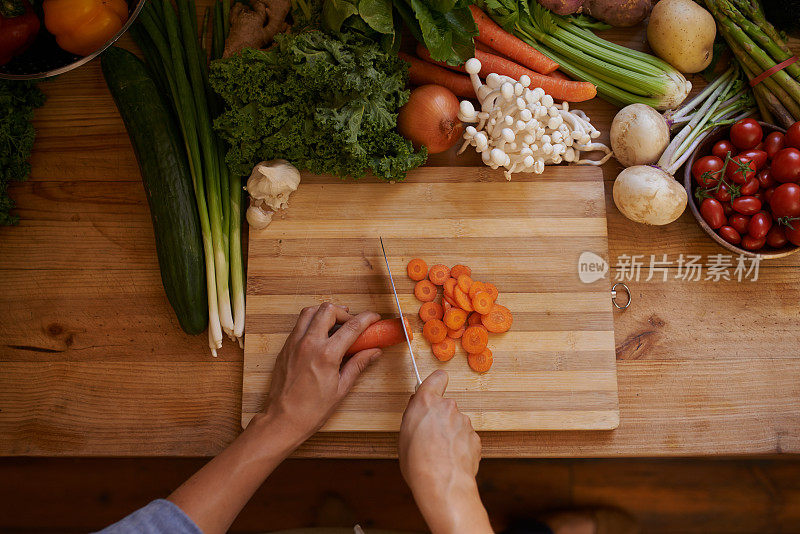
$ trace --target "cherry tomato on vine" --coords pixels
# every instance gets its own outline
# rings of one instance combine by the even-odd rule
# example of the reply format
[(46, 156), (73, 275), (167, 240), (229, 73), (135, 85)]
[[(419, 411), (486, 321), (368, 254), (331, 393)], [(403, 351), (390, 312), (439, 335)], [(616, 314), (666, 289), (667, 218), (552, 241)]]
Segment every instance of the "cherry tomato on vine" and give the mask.
[(791, 183), (781, 185), (776, 188), (769, 199), (771, 210), (775, 219), (786, 217), (800, 217), (800, 185)]
[(723, 212), (726, 218), (732, 215), (734, 212), (730, 201), (725, 201), (727, 202), (722, 202)]
[(721, 202), (729, 202), (731, 199), (731, 192), (729, 187), (724, 183), (718, 185), (719, 186), (714, 195), (714, 197)]
[(754, 251), (763, 248), (766, 243), (766, 238), (757, 239), (749, 235), (745, 235), (742, 239), (741, 243), (741, 247), (747, 250)]
[(800, 221), (794, 221), (791, 228), (787, 226), (783, 228), (785, 236), (789, 242), (795, 245), (800, 245)]
[(757, 192), (752, 195), (760, 201), (762, 205), (762, 209), (766, 209), (767, 204), (768, 206), (768, 201), (765, 194), (765, 191), (761, 190), (758, 190)]
[(778, 152), (772, 160), (771, 167), (772, 176), (778, 181), (784, 183), (789, 182), (797, 182), (800, 178), (800, 150), (793, 148), (784, 148)]
[(785, 146), (791, 147), (795, 148), (800, 149), (800, 121), (796, 122), (787, 129), (784, 139), (785, 139)]
[(745, 184), (751, 177), (756, 175), (756, 170), (754, 162), (749, 158), (739, 155), (734, 157), (729, 161), (725, 170), (725, 178), (738, 184)]
[(727, 154), (731, 152), (731, 156), (735, 156), (737, 152), (735, 148), (729, 139), (724, 139), (717, 142), (713, 147), (710, 153), (715, 156), (724, 160)]
[(778, 225), (773, 225), (767, 234), (766, 241), (768, 245), (774, 248), (780, 248), (786, 245), (788, 241), (785, 234), (784, 229)]
[(757, 213), (761, 210), (761, 201), (757, 198), (753, 196), (741, 196), (732, 200), (731, 203), (732, 208), (737, 212), (746, 215), (753, 215)]
[(756, 172), (762, 169), (767, 161), (769, 155), (763, 150), (754, 149), (750, 149), (739, 153), (737, 157), (746, 157), (750, 159), (755, 164)]
[(719, 228), (718, 232), (721, 237), (726, 241), (733, 244), (739, 244), (741, 241), (741, 235), (737, 230), (730, 226), (725, 225)]
[(785, 144), (784, 134), (777, 132), (772, 132), (766, 136), (764, 143), (764, 150), (771, 159), (777, 152), (784, 148)]
[(713, 187), (717, 183), (719, 175), (711, 176), (702, 176), (706, 173), (716, 173), (723, 168), (723, 160), (715, 156), (704, 156), (693, 163), (691, 171), (693, 176), (698, 184), (705, 187)]
[(759, 191), (760, 185), (758, 178), (754, 176), (749, 178), (745, 184), (741, 185), (740, 192), (741, 195), (755, 195)]
[(772, 218), (770, 214), (764, 211), (761, 211), (751, 217), (748, 226), (748, 230), (747, 234), (755, 239), (759, 239), (766, 238), (767, 234), (772, 226)]
[(710, 198), (705, 198), (701, 204), (700, 208), (700, 212), (703, 218), (712, 229), (719, 229), (725, 222), (725, 218), (723, 206), (718, 200)]
[(758, 180), (761, 188), (766, 189), (772, 187), (775, 183), (775, 181), (771, 174), (770, 168), (766, 168), (759, 171), (757, 175)]
[(743, 215), (738, 213), (734, 213), (729, 217), (728, 221), (728, 225), (735, 229), (739, 234), (746, 234), (750, 218), (749, 216)]
[(753, 148), (761, 142), (763, 135), (762, 129), (758, 122), (750, 117), (737, 122), (730, 128), (730, 137), (733, 145), (742, 150)]

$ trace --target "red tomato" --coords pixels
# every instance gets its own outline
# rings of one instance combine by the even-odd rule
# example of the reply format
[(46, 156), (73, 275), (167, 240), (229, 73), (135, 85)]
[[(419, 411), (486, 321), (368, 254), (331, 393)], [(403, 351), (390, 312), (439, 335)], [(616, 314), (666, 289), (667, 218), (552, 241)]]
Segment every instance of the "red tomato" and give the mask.
[(764, 142), (764, 149), (767, 154), (771, 158), (779, 151), (784, 148), (784, 134), (777, 132), (773, 132), (768, 134)]
[(732, 215), (734, 212), (730, 201), (725, 201), (727, 202), (722, 202), (723, 212), (726, 218)]
[(766, 207), (768, 203), (765, 193), (763, 190), (758, 190), (757, 192), (752, 195), (760, 201), (762, 205), (762, 209), (766, 209)]
[(748, 225), (748, 235), (756, 239), (766, 238), (766, 236), (772, 226), (772, 218), (769, 213), (762, 211), (752, 216)]
[(741, 186), (740, 191), (741, 195), (755, 195), (759, 191), (760, 185), (758, 178), (754, 176), (749, 178), (747, 182)]
[(768, 159), (768, 155), (766, 151), (755, 149), (750, 149), (739, 153), (737, 157), (746, 157), (753, 161), (755, 165), (757, 171), (763, 168)]
[(770, 203), (772, 196), (773, 195), (776, 188), (774, 186), (764, 190), (764, 197), (767, 203)]
[(731, 199), (731, 194), (730, 189), (725, 183), (721, 183), (714, 195), (715, 198), (721, 202), (729, 202)]
[(723, 166), (723, 160), (715, 156), (704, 156), (693, 163), (691, 172), (696, 181), (699, 185), (708, 187), (716, 185), (718, 179), (718, 175), (712, 176), (708, 175), (702, 176), (706, 173), (715, 173), (721, 170)]
[(723, 206), (718, 200), (710, 198), (705, 198), (701, 204), (700, 208), (700, 212), (703, 218), (711, 228), (716, 229), (720, 228), (725, 222), (725, 218)]
[(732, 200), (731, 203), (732, 208), (737, 212), (746, 215), (753, 215), (757, 213), (761, 210), (761, 201), (757, 198), (753, 196), (741, 196)]
[(725, 172), (725, 178), (738, 184), (745, 184), (751, 177), (756, 175), (756, 170), (754, 162), (749, 158), (739, 155), (732, 158), (732, 159), (727, 165)]
[(740, 234), (746, 234), (750, 218), (749, 216), (744, 215), (737, 213), (735, 213), (730, 216), (728, 220), (728, 224), (736, 230)]
[(800, 178), (800, 150), (793, 148), (784, 148), (778, 152), (772, 160), (771, 169), (772, 174), (775, 179), (780, 182), (797, 182)]
[(776, 219), (784, 217), (800, 217), (800, 185), (792, 183), (788, 183), (777, 186), (771, 196), (767, 195), (773, 215)]
[(766, 168), (759, 171), (757, 175), (758, 180), (761, 188), (766, 189), (772, 187), (775, 183), (775, 181), (771, 174), (770, 168)]
[(786, 245), (788, 241), (785, 234), (784, 230), (778, 225), (773, 225), (767, 234), (766, 241), (768, 245), (774, 248), (781, 248)]
[(724, 160), (727, 154), (731, 153), (732, 156), (736, 155), (737, 151), (733, 145), (729, 140), (724, 139), (717, 142), (713, 147), (711, 153), (715, 156)]
[(741, 247), (747, 250), (754, 251), (763, 248), (766, 243), (766, 238), (756, 239), (751, 236), (747, 235), (742, 238)]
[(800, 120), (788, 128), (785, 135), (785, 145), (789, 147), (800, 149)]
[(793, 228), (785, 227), (784, 230), (785, 236), (789, 242), (795, 245), (800, 245), (800, 225), (797, 221), (793, 224)]
[(740, 149), (748, 149), (753, 148), (761, 142), (763, 135), (762, 129), (758, 122), (750, 117), (739, 121), (732, 126), (730, 130), (730, 137), (733, 144)]
[(726, 241), (733, 244), (739, 244), (741, 241), (741, 235), (737, 230), (730, 226), (721, 226), (718, 231), (719, 235)]

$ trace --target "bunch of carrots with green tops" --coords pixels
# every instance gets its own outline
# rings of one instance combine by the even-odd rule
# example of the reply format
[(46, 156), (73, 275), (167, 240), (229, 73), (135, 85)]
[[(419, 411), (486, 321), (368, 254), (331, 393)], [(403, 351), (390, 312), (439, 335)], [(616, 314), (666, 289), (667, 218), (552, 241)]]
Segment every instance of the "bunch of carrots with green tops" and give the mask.
[(197, 25), (197, 16), (194, 0), (176, 0), (174, 8), (170, 0), (151, 0), (146, 2), (136, 22), (130, 30), (156, 80), (173, 106), (186, 148), (202, 230), (208, 291), (209, 319), (209, 345), (213, 354), (222, 346), (223, 333), (242, 344), (245, 312), (244, 277), (241, 242), (241, 200), (243, 192), (240, 175), (230, 173), (224, 157), (228, 148), (212, 129), (213, 120), (222, 112), (222, 104), (208, 83), (208, 60), (221, 57), (229, 27), (230, 2), (226, 0), (215, 4), (213, 18), (210, 22), (212, 39), (208, 51), (206, 47), (209, 12), (205, 14), (202, 32)]
[[(705, 0), (706, 5), (716, 20), (719, 31), (726, 41), (741, 67), (750, 80), (758, 78), (762, 80), (753, 87), (753, 92), (761, 114), (765, 121), (787, 127), (800, 119), (800, 62), (791, 63), (793, 54), (779, 33), (766, 19), (759, 0)], [(797, 13), (786, 14), (797, 17)]]
[[(532, 86), (540, 87), (553, 98), (570, 102), (581, 102), (594, 98), (597, 93), (595, 85), (589, 82), (573, 81), (558, 71), (559, 64), (546, 56), (537, 49), (504, 30), (475, 5), (470, 6), (479, 34), (475, 38), (475, 56), (481, 63), (482, 68), (479, 74), (483, 79), (491, 72), (517, 79), (524, 75), (530, 76)], [(419, 85), (431, 83), (445, 86), (458, 96), (469, 98), (475, 96), (473, 87), (463, 65), (453, 66), (433, 59), (429, 52), (421, 42), (417, 47), (417, 57), (400, 52), (400, 57), (409, 63), (409, 77), (412, 84)]]

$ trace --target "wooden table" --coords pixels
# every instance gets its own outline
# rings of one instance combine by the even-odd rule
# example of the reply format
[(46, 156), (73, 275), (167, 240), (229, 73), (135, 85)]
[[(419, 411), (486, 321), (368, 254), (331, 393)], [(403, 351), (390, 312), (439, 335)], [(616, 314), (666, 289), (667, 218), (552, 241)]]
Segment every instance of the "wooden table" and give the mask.
[[(242, 352), (227, 342), (218, 359), (209, 356), (205, 336), (189, 337), (181, 332), (162, 292), (148, 210), (130, 143), (95, 62), (42, 85), (50, 100), (37, 114), (32, 181), (11, 188), (22, 220), (18, 227), (0, 229), (0, 455), (135, 455), (204, 456), (218, 452), (239, 433)], [(618, 431), (602, 432), (487, 433), (482, 436), (485, 457), (656, 456), (800, 453), (800, 270), (800, 255), (761, 264), (758, 281), (675, 281), (676, 266), (669, 267), (667, 283), (658, 275), (646, 282), (650, 254), (676, 262), (680, 254), (707, 256), (726, 252), (705, 235), (688, 211), (672, 225), (654, 228), (629, 222), (613, 205), (610, 188), (620, 167), (614, 161), (605, 166), (610, 257), (613, 264), (622, 255), (643, 255), (646, 267), (640, 282), (630, 281), (634, 304), (615, 318), (621, 421)], [(305, 457), (390, 457), (396, 454), (396, 434), (317, 434), (296, 453)], [(581, 106), (606, 134), (615, 109), (598, 99)], [(475, 155), (457, 157), (451, 152), (430, 159), (429, 165), (480, 164)], [(619, 42), (642, 46), (642, 32), (618, 30), (608, 36)]]

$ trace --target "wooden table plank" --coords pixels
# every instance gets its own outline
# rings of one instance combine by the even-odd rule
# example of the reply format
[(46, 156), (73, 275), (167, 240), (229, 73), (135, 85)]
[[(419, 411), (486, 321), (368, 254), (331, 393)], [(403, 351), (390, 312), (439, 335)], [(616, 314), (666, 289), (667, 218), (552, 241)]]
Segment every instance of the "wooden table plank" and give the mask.
[[(208, 455), (216, 453), (238, 433), (243, 353), (228, 343), (216, 361), (208, 355), (204, 338), (182, 335), (163, 294), (155, 260), (152, 231), (133, 153), (96, 61), (42, 85), (50, 100), (36, 115), (37, 140), (32, 159), (34, 180), (11, 187), (23, 220), (19, 227), (0, 230), (0, 454), (59, 455)], [(482, 436), (486, 456), (663, 456), (800, 452), (800, 391), (800, 362), (796, 329), (799, 297), (798, 257), (762, 263), (758, 282), (630, 282), (635, 301), (629, 311), (614, 313), (622, 425), (614, 432), (487, 433)], [(610, 259), (626, 254), (697, 254), (706, 256), (724, 251), (704, 235), (688, 212), (673, 224), (658, 228), (633, 224), (622, 217), (611, 201), (611, 184), (620, 168), (613, 162), (604, 166)], [(298, 452), (298, 456), (347, 457), (386, 457), (395, 454), (396, 435), (356, 433), (315, 436)], [(615, 109), (597, 100), (578, 106), (590, 114), (605, 138)], [(430, 157), (429, 166), (480, 164), (475, 154), (456, 155), (452, 152)], [(642, 32), (615, 30), (607, 33), (618, 42), (642, 45)], [(548, 174), (536, 179), (547, 184)]]

